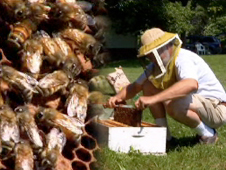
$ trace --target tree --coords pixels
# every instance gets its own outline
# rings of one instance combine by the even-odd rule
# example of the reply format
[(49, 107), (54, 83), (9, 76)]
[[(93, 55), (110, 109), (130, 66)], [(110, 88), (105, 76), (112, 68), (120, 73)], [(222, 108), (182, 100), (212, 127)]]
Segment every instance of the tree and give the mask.
[(215, 35), (219, 34), (223, 32), (226, 32), (226, 1), (222, 1), (216, 0), (211, 3), (210, 4), (207, 8), (207, 12), (209, 17), (209, 21), (206, 25), (204, 30), (204, 34), (207, 35)]
[(191, 22), (194, 15), (194, 11), (192, 11), (191, 7), (191, 3), (188, 3), (185, 7), (184, 5), (183, 7), (181, 2), (177, 2), (173, 3), (174, 2), (167, 2), (164, 7), (166, 12), (167, 20), (167, 25), (168, 31), (175, 32), (176, 32), (182, 36), (182, 38), (183, 38), (195, 29), (195, 27)]
[(140, 33), (140, 31), (144, 30), (151, 27), (164, 27), (166, 20), (163, 9), (164, 3), (165, 0), (158, 0), (154, 1), (146, 0), (108, 0), (107, 2), (106, 0), (108, 11), (109, 11), (109, 15), (113, 22), (113, 28), (115, 28), (116, 32), (119, 33), (124, 34), (131, 33), (136, 35)]
[(106, 0), (107, 8), (109, 12), (109, 16), (113, 22), (113, 27), (117, 33), (124, 34), (131, 33), (129, 34), (139, 35), (140, 32), (152, 27), (159, 27), (165, 30), (179, 33), (182, 38), (188, 35), (194, 34), (205, 35), (215, 35), (221, 32), (226, 32), (226, 24), (225, 20), (226, 14), (226, 1), (218, 0), (156, 0)]

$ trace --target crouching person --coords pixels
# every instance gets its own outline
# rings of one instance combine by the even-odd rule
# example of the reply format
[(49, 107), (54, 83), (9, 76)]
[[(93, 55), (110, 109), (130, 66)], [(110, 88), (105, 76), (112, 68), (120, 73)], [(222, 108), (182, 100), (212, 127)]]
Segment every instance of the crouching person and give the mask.
[(218, 135), (216, 129), (226, 123), (226, 95), (223, 87), (213, 72), (204, 60), (194, 52), (181, 48), (182, 43), (177, 34), (166, 32), (158, 28), (153, 28), (145, 31), (141, 37), (142, 46), (139, 50), (138, 58), (142, 61), (144, 68), (144, 73), (134, 82), (127, 86), (117, 94), (109, 99), (108, 104), (109, 106), (114, 107), (119, 102), (132, 98), (141, 91), (143, 91), (143, 95), (135, 102), (135, 106), (139, 109), (143, 109), (149, 107), (157, 125), (163, 126), (167, 127), (167, 139), (169, 142), (172, 138), (167, 122), (166, 113), (177, 121), (195, 130), (200, 143), (209, 144), (217, 143)]

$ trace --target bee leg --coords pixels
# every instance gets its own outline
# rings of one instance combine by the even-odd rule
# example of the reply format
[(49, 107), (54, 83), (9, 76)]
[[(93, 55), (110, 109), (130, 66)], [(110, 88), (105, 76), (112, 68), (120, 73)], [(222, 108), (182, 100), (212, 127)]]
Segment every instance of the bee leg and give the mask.
[(12, 62), (8, 60), (4, 53), (2, 49), (0, 49), (0, 51), (2, 58), (0, 61), (0, 64), (4, 63), (5, 64), (12, 65)]
[(44, 96), (44, 93), (41, 87), (39, 85), (35, 87), (37, 88), (36, 89), (39, 93), (40, 94), (43, 96)]
[(90, 26), (86, 26), (84, 30), (84, 32), (89, 34), (93, 34), (93, 31), (88, 27)]
[(31, 90), (25, 89), (22, 93), (24, 100), (26, 103), (30, 103), (32, 99), (33, 95), (33, 92)]

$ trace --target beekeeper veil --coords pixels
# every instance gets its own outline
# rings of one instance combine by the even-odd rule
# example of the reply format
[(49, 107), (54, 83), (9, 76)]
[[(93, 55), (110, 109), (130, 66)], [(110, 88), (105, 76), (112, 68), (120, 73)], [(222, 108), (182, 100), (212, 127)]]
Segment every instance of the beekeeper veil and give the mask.
[[(182, 42), (177, 34), (162, 31), (161, 29), (157, 28), (153, 28), (145, 31), (141, 37), (141, 42), (142, 46), (140, 47), (138, 57), (142, 64), (145, 70), (149, 69), (149, 73), (151, 68), (151, 79), (156, 79), (160, 78), (166, 74), (167, 68), (169, 64), (173, 59), (176, 54), (176, 53), (181, 46)], [(167, 49), (168, 45), (172, 45), (173, 49), (171, 55)], [(161, 59), (161, 56), (165, 56), (163, 57)], [(150, 75), (149, 78), (150, 80)]]

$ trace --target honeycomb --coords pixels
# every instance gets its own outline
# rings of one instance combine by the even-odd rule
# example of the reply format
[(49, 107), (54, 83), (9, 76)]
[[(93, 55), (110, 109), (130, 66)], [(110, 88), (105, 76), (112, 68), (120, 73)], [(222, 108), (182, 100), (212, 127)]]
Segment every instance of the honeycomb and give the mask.
[(124, 107), (128, 105), (126, 105), (122, 106), (124, 105), (120, 105), (114, 108), (114, 120), (130, 126), (136, 127), (140, 127), (141, 126), (142, 112), (142, 111), (135, 108), (132, 108)]
[(63, 156), (68, 160), (70, 160), (69, 163), (71, 167), (71, 169), (76, 170), (93, 170), (96, 165), (96, 161), (95, 155), (100, 149), (98, 145), (97, 141), (94, 134), (92, 133), (96, 133), (98, 132), (93, 132), (92, 122), (90, 121), (88, 121), (84, 129), (84, 133), (81, 138), (81, 143), (77, 144), (77, 146), (73, 146), (70, 142), (66, 144), (66, 145), (62, 153)]

